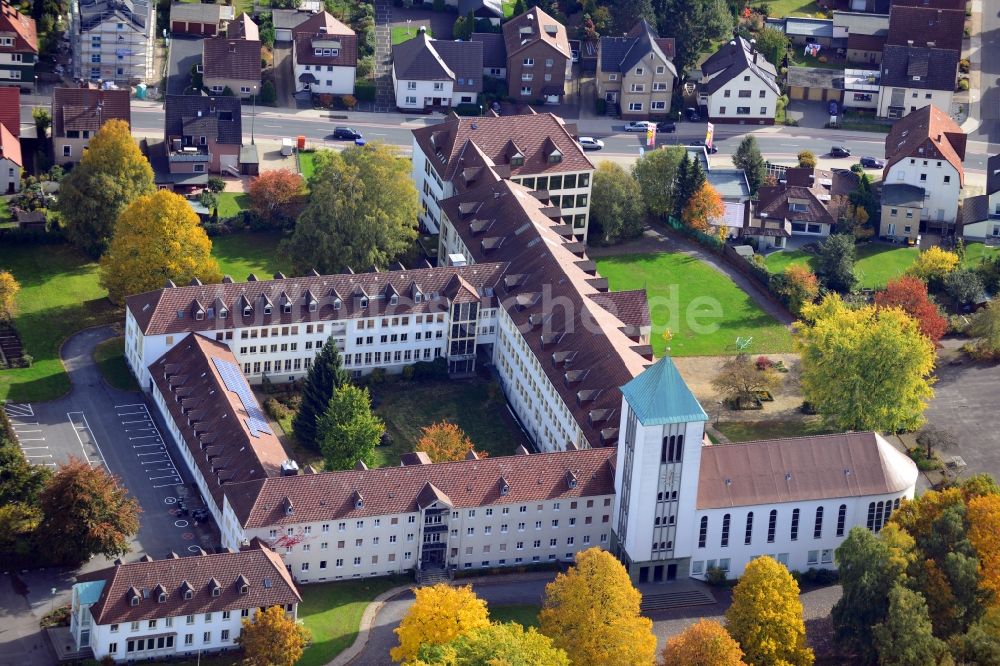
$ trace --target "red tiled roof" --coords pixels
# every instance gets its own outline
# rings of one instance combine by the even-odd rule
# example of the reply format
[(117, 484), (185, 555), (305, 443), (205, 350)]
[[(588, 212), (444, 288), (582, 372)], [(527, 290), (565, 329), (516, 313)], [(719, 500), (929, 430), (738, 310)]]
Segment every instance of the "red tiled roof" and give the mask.
[[(167, 288), (128, 297), (125, 304), (146, 336), (197, 331), (207, 332), (240, 326), (260, 326), (332, 321), (363, 317), (446, 311), (448, 304), (444, 298), (430, 299), (436, 293), (449, 299), (455, 295), (448, 291), (449, 282), (456, 274), (476, 290), (481, 298), (487, 298), (486, 291), (497, 283), (506, 268), (503, 264), (484, 263), (463, 267), (441, 267), (400, 271), (334, 275)], [(357, 291), (369, 297), (368, 307), (362, 309), (353, 297)], [(193, 315), (196, 301), (205, 309), (204, 319), (198, 321)], [(254, 310), (250, 317), (243, 318), (243, 298)], [(398, 295), (395, 306), (385, 294), (388, 286)], [(272, 315), (264, 314), (265, 300), (270, 302)], [(310, 312), (307, 302), (315, 298), (317, 308)], [(226, 318), (218, 317), (223, 306), (228, 310)], [(286, 301), (292, 305), (290, 312), (285, 312), (283, 306)], [(339, 298), (343, 303), (337, 310), (334, 301)], [(420, 302), (415, 302), (415, 293), (421, 294)]]
[(505, 179), (485, 184), (440, 202), (441, 208), (476, 261), (506, 261), (509, 265), (497, 291), (501, 303), (521, 332), (526, 343), (592, 447), (615, 443), (621, 404), (620, 387), (642, 371), (649, 362), (638, 340), (626, 336), (627, 324), (594, 301), (608, 297), (593, 283), (602, 281), (581, 243), (572, 242), (572, 229), (559, 220), (559, 209), (540, 202), (529, 189)]
[[(248, 529), (284, 524), (390, 515), (417, 511), (418, 498), (428, 483), (448, 498), (455, 508), (610, 495), (614, 493), (614, 447), (527, 455), (488, 457), (484, 459), (291, 476), (272, 477), (265, 480), (228, 486), (227, 496), (241, 524)], [(509, 486), (506, 496), (501, 489), (501, 476)], [(575, 487), (568, 481), (575, 477)], [(363, 502), (357, 506), (358, 495)]]
[(19, 139), (11, 132), (5, 124), (0, 124), (0, 158), (6, 159), (11, 161), (15, 164), (22, 167), (24, 166), (22, 158), (21, 148)]
[(590, 298), (603, 307), (629, 327), (639, 328), (651, 326), (651, 322), (646, 289), (626, 291), (610, 292), (598, 294), (591, 294)]
[[(324, 33), (311, 35), (307, 33), (298, 32), (294, 35), (295, 63), (315, 65), (327, 65), (347, 67), (355, 67), (357, 63), (357, 39), (353, 32), (349, 34), (336, 34)], [(338, 43), (338, 56), (316, 56), (314, 50), (316, 48), (330, 48), (333, 43)]]
[(7, 2), (0, 2), (0, 32), (14, 33), (15, 39), (13, 47), (6, 47), (0, 48), (0, 52), (25, 52), (38, 53), (38, 42), (35, 22), (33, 18), (20, 13), (17, 9)]
[[(495, 117), (489, 116), (468, 118), (452, 115), (439, 124), (419, 128), (412, 131), (417, 143), (442, 177), (450, 181), (465, 164), (462, 158), (468, 142), (472, 141), (494, 164), (507, 170), (509, 176), (594, 170), (593, 164), (567, 130), (562, 120), (550, 113)], [(550, 143), (562, 153), (562, 160), (555, 163), (549, 162)], [(519, 151), (524, 157), (524, 166), (511, 167), (510, 157)]]
[(292, 29), (293, 36), (301, 34), (313, 35), (323, 33), (331, 35), (355, 35), (355, 32), (349, 27), (337, 19), (326, 11), (315, 14)]
[[(258, 543), (240, 551), (125, 563), (76, 577), (78, 582), (105, 581), (99, 599), (90, 608), (95, 624), (103, 625), (172, 617), (300, 603), (301, 598), (279, 555)], [(216, 582), (219, 587), (218, 597), (211, 594)], [(167, 594), (164, 602), (159, 601), (160, 589)], [(140, 601), (133, 606), (130, 599), (137, 594)], [(185, 589), (191, 589), (191, 599), (185, 599)], [(247, 593), (242, 593), (240, 587), (245, 584)]]
[[(512, 18), (503, 24), (502, 28), (508, 60), (530, 45), (538, 43), (546, 44), (559, 54), (568, 59), (571, 55), (566, 28), (555, 19), (538, 7), (532, 7), (522, 14)], [(531, 33), (522, 35), (521, 28), (531, 28)]]
[(888, 181), (889, 171), (897, 163), (909, 157), (932, 160), (947, 160), (959, 173), (960, 186), (964, 186), (964, 173), (963, 162), (966, 150), (967, 136), (951, 117), (933, 105), (928, 105), (910, 113), (895, 122), (885, 140), (886, 162), (883, 178)]
[(242, 11), (233, 21), (228, 24), (226, 34), (229, 39), (241, 39), (255, 41), (260, 41), (259, 28), (249, 15)]
[[(173, 420), (179, 427), (194, 460), (210, 488), (217, 507), (221, 510), (224, 491), (227, 485), (280, 474), (281, 464), (289, 458), (277, 437), (271, 432), (250, 431), (247, 421), (249, 415), (238, 394), (230, 391), (216, 364), (215, 358), (241, 369), (235, 357), (226, 345), (192, 332), (150, 366), (150, 374), (161, 394)], [(241, 371), (239, 380), (259, 412), (258, 406)]]
[(4, 125), (15, 137), (19, 137), (20, 129), (20, 90), (16, 87), (6, 87), (0, 87), (0, 125)]
[[(760, 188), (755, 208), (756, 216), (768, 219), (821, 223), (832, 225), (837, 222), (828, 210), (833, 197), (847, 194), (854, 189), (855, 182), (850, 186), (845, 183), (845, 179), (830, 171), (810, 168), (789, 168), (786, 173), (785, 182)], [(793, 199), (808, 206), (805, 211), (790, 211), (790, 201)]]
[(874, 432), (862, 432), (759, 441), (736, 444), (705, 446), (701, 450), (698, 486), (697, 509), (705, 509), (899, 493), (915, 484), (918, 472), (914, 463)]
[(52, 100), (53, 137), (65, 137), (65, 133), (69, 126), (88, 116), (94, 120), (98, 127), (105, 122), (112, 119), (120, 119), (131, 125), (129, 90), (102, 90), (91, 88), (68, 88), (58, 87), (54, 89)]
[(203, 40), (203, 61), (204, 77), (209, 78), (260, 81), (261, 73), (261, 43), (255, 40), (231, 39), (217, 37)]

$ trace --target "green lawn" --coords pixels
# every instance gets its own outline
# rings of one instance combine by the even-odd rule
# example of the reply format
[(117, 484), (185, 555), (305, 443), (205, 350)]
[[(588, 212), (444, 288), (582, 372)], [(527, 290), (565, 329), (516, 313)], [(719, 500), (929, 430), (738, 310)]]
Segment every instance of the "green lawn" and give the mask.
[(71, 386), (58, 355), (58, 349), (64, 339), (74, 332), (88, 327), (120, 320), (123, 312), (106, 300), (106, 292), (98, 284), (98, 265), (68, 245), (33, 246), (29, 245), (0, 246), (0, 268), (12, 271), (22, 288), (18, 298), (19, 311), (14, 322), (27, 352), (35, 359), (32, 367), (24, 369), (0, 370), (0, 401), (30, 402), (54, 399), (67, 392)]
[(716, 429), (727, 437), (733, 442), (741, 442), (765, 439), (781, 438), (828, 434), (836, 431), (823, 426), (818, 416), (805, 416), (800, 419), (790, 420), (723, 422), (715, 425)]
[[(803, 51), (803, 47), (793, 45), (789, 53), (789, 64), (792, 66), (827, 69), (837, 69), (842, 70), (845, 68), (843, 62), (822, 62), (817, 57), (806, 55)], [(821, 51), (821, 56), (826, 56)]]
[[(404, 42), (417, 36), (420, 25), (412, 24), (408, 26), (402, 25), (392, 26), (391, 31), (391, 43), (393, 46)], [(425, 25), (427, 37), (433, 37), (432, 30), (430, 25)]]
[(697, 259), (683, 254), (662, 253), (602, 258), (597, 261), (599, 273), (608, 279), (612, 290), (646, 289), (653, 323), (651, 340), (656, 356), (662, 356), (668, 343), (663, 338), (664, 331), (669, 330), (673, 336), (669, 344), (671, 356), (721, 355), (732, 353), (737, 336), (753, 336), (752, 353), (773, 353), (791, 351), (791, 336), (788, 330), (767, 314), (729, 278)]
[(248, 194), (233, 192), (221, 192), (216, 195), (217, 199), (217, 211), (220, 219), (227, 219), (236, 216), (239, 212), (250, 208), (250, 199)]
[(289, 274), (290, 268), (277, 257), (276, 249), (281, 237), (279, 233), (256, 232), (248, 232), (212, 237), (213, 247), (212, 255), (218, 260), (223, 274), (232, 276), (235, 281), (244, 281), (249, 274), (253, 273), (260, 279), (270, 279), (274, 273), (281, 271)]
[(489, 611), (490, 619), (495, 622), (515, 622), (525, 627), (539, 627), (538, 614), (540, 610), (540, 606), (535, 604), (520, 604), (518, 605), (508, 605), (490, 606)]
[[(858, 247), (855, 271), (859, 278), (859, 286), (866, 288), (881, 288), (890, 280), (903, 274), (916, 259), (919, 253), (918, 248), (896, 246), (877, 243), (869, 243)], [(800, 250), (775, 252), (767, 256), (765, 263), (769, 271), (773, 273), (783, 272), (787, 266), (794, 264), (806, 264), (815, 271), (816, 257)]]
[(392, 442), (390, 446), (377, 448), (379, 466), (398, 466), (400, 454), (412, 451), (421, 434), (422, 428), (438, 421), (445, 420), (458, 425), (470, 438), (476, 450), (485, 450), (492, 456), (513, 454), (518, 445), (526, 444), (509, 415), (502, 393), (497, 389), (495, 400), (490, 398), (489, 384), (484, 380), (400, 382), (381, 384), (370, 387), (378, 416), (383, 419)]
[(301, 176), (307, 181), (311, 178), (315, 170), (315, 154), (314, 150), (309, 152), (299, 152), (298, 154)]
[(513, 16), (514, 9), (516, 2), (512, 0), (502, 0), (503, 17), (505, 21)]
[(342, 582), (302, 585), (299, 589), (303, 599), (299, 607), (298, 615), (312, 634), (312, 643), (305, 651), (297, 666), (322, 666), (353, 643), (365, 608), (376, 596), (398, 585), (412, 582), (410, 578), (394, 577), (384, 577)]
[(112, 387), (124, 391), (139, 391), (139, 387), (127, 365), (124, 355), (125, 337), (121, 336), (106, 340), (95, 347), (93, 357), (103, 377)]
[(809, 0), (774, 0), (766, 3), (769, 7), (769, 18), (779, 18), (787, 16), (815, 16), (821, 12), (820, 8), (816, 2)]
[(987, 246), (980, 242), (975, 242), (967, 244), (965, 257), (962, 263), (962, 267), (967, 268), (974, 268), (980, 264), (981, 260), (985, 257), (992, 258), (996, 256), (1000, 248), (993, 246)]

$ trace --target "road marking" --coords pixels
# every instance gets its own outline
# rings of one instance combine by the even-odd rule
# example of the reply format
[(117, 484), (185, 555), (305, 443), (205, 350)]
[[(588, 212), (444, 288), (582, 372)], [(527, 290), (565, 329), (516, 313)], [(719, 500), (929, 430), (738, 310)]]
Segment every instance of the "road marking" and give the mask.
[(173, 487), (177, 485), (179, 485), (180, 481), (177, 481), (179, 482), (168, 484), (156, 485), (152, 486), (152, 488), (157, 489), (167, 487)]
[(161, 450), (162, 451), (143, 453), (138, 453), (137, 456), (144, 456), (159, 455), (163, 455), (163, 451)]
[(44, 449), (48, 449), (51, 447), (47, 446), (34, 446), (30, 447), (21, 447), (23, 451), (31, 450)]
[(173, 474), (175, 475), (171, 475), (156, 477), (149, 477), (149, 481), (156, 480), (170, 478), (177, 478), (177, 475)]
[(25, 458), (51, 458), (54, 456), (51, 454), (38, 454), (34, 455), (25, 455)]
[(76, 435), (81, 442), (81, 447), (83, 447), (82, 439), (79, 434), (79, 429), (86, 429), (95, 448), (101, 460), (101, 463), (107, 468), (107, 463), (105, 458), (94, 433), (87, 420), (84, 412), (80, 411), (81, 412), (68, 412), (67, 416), (74, 413), (79, 413), (82, 420), (83, 418), (84, 428), (75, 428)]
[(122, 421), (123, 425), (131, 424), (136, 423), (148, 423), (150, 419), (146, 418), (148, 419), (144, 419), (132, 421)]
[(145, 436), (129, 437), (130, 440), (142, 439), (147, 438), (159, 438), (159, 436), (157, 435), (149, 435)]
[(18, 438), (20, 442), (41, 441), (46, 441), (44, 437), (42, 438)]
[(12, 420), (10, 420), (11, 425), (15, 427), (26, 426), (35, 426), (40, 424), (37, 421), (33, 422), (19, 422)]
[(130, 404), (116, 405), (115, 407), (116, 409), (130, 407), (145, 407), (145, 403), (132, 403)]
[(32, 433), (41, 432), (44, 430), (40, 429), (22, 430), (18, 430), (16, 426), (15, 429), (19, 434), (22, 433)]
[(115, 414), (120, 417), (126, 416), (139, 415), (143, 414), (145, 412), (139, 411), (135, 412), (119, 413)]

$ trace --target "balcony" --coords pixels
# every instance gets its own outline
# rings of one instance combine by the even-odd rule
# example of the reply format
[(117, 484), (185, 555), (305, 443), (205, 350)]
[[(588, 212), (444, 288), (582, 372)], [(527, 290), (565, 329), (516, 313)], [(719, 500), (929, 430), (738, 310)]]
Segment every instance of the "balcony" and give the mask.
[(210, 161), (211, 155), (207, 145), (189, 145), (181, 139), (175, 138), (170, 140), (168, 153), (170, 162), (175, 163), (206, 163)]

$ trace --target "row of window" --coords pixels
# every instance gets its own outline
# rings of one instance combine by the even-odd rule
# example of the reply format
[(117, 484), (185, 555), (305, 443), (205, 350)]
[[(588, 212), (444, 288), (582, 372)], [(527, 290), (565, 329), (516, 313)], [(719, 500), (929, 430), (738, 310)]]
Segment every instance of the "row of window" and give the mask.
[[(650, 109), (653, 111), (661, 111), (666, 109), (666, 101), (660, 100), (655, 100), (650, 102)], [(644, 102), (629, 102), (628, 107), (629, 111), (640, 112), (644, 109)]]
[[(512, 182), (518, 183), (529, 189), (546, 190), (551, 193), (565, 189), (585, 188), (590, 186), (590, 173), (582, 173), (580, 174), (570, 174), (546, 176), (512, 178)], [(580, 207), (586, 206), (586, 199)]]
[[(738, 98), (752, 98), (752, 90), (738, 90)], [(762, 99), (766, 98), (766, 90), (760, 90), (758, 94), (758, 98)], [(724, 98), (731, 98), (731, 90), (728, 89), (724, 91)]]
[[(751, 107), (737, 107), (736, 111), (736, 115), (750, 115), (751, 111)], [(760, 115), (765, 117), (768, 113), (768, 109), (765, 105), (764, 107), (760, 107)], [(721, 106), (719, 109), (719, 115), (727, 115), (727, 107)]]
[[(654, 70), (656, 75), (662, 75), (666, 72), (666, 68), (662, 65), (657, 65)], [(637, 67), (634, 71), (634, 76), (644, 76), (644, 67)], [(609, 80), (614, 81), (618, 80), (619, 73), (615, 72), (608, 73)]]
[[(145, 620), (145, 629), (154, 629), (158, 628), (160, 620), (158, 619)], [(142, 627), (142, 621), (134, 621), (130, 623), (129, 630), (133, 632), (139, 631)], [(213, 612), (203, 613), (203, 619), (205, 623), (211, 623), (216, 615)], [(173, 625), (173, 617), (162, 618), (163, 628), (171, 628)], [(190, 625), (194, 624), (196, 620), (196, 614), (185, 615), (185, 624)], [(221, 620), (226, 621), (230, 620), (232, 616), (232, 611), (221, 611)], [(120, 628), (120, 624), (112, 624), (108, 627), (111, 633), (117, 633)], [(241, 618), (249, 617), (250, 613), (250, 609), (240, 609)]]
[[(820, 506), (815, 509), (813, 525), (813, 539), (822, 539), (824, 514), (824, 507)], [(728, 547), (730, 540), (731, 515), (727, 513), (723, 515), (720, 539), (720, 547)], [(795, 507), (792, 512), (789, 528), (789, 537), (791, 541), (797, 541), (799, 537), (800, 509)], [(777, 509), (771, 509), (768, 514), (767, 543), (775, 542), (777, 523)], [(706, 548), (709, 516), (701, 516), (699, 527), (698, 548)], [(841, 503), (838, 510), (836, 529), (836, 537), (844, 536), (847, 506)], [(744, 545), (751, 545), (753, 536), (754, 512), (750, 510), (746, 517), (744, 539)], [(885, 516), (878, 523), (877, 530), (872, 527), (876, 523), (875, 502), (870, 510), (869, 528), (878, 531), (889, 515), (880, 507), (883, 503), (879, 502), (879, 516)], [(890, 500), (888, 511), (892, 510)]]

